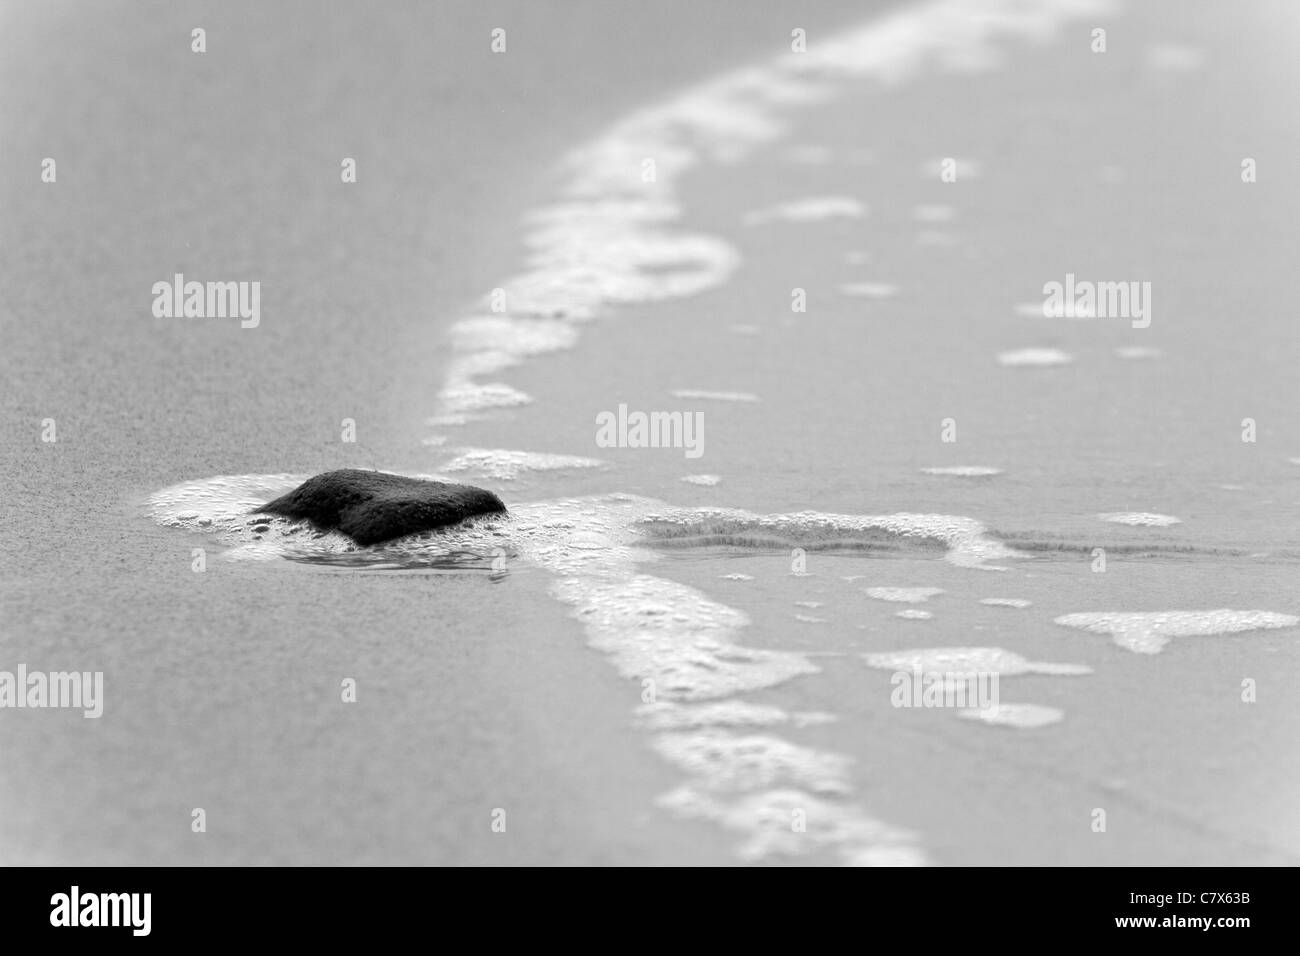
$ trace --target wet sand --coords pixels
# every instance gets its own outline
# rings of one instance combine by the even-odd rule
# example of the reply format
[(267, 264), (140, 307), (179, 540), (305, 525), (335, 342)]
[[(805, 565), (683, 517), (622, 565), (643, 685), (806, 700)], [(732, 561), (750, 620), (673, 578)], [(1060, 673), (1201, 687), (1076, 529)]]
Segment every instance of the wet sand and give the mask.
[[(736, 167), (702, 168), (680, 182), (687, 227), (733, 241), (744, 258), (728, 285), (690, 300), (637, 306), (581, 328), (581, 342), (502, 376), (534, 402), (450, 429), (423, 424), (436, 409), (447, 320), (515, 270), (517, 219), (555, 185), (548, 164), (582, 136), (662, 91), (664, 67), (646, 49), (640, 77), (627, 59), (646, 44), (547, 35), (553, 65), (585, 41), (621, 79), (599, 106), (575, 92), (590, 81), (531, 59), (509, 67), (516, 95), (549, 81), (506, 150), (473, 96), (456, 118), (399, 92), (428, 69), (426, 45), (396, 24), (318, 26), (320, 47), (348, 59), (338, 95), (302, 102), (317, 62), (285, 57), (269, 37), (292, 26), (279, 18), (239, 54), (252, 59), (191, 86), (151, 82), (90, 112), (78, 82), (39, 95), (88, 112), (66, 152), (96, 156), (84, 185), (61, 158), (58, 197), (26, 187), (12, 195), (7, 273), (28, 276), (5, 301), (10, 444), (4, 524), (24, 547), (6, 552), (4, 656), (32, 667), (105, 670), (107, 716), (10, 711), (0, 729), (14, 768), (0, 786), (0, 851), (9, 862), (731, 862), (734, 835), (662, 804), (683, 776), (653, 751), (635, 715), (642, 689), (586, 647), (546, 568), (512, 560), (507, 576), (449, 571), (343, 572), (325, 565), (222, 561), (212, 536), (153, 525), (142, 502), (161, 487), (211, 476), (372, 467), (417, 473), (445, 468), (465, 445), (601, 458), (601, 469), (456, 474), (521, 503), (617, 492), (690, 505), (854, 515), (906, 512), (969, 516), (1035, 557), (997, 573), (952, 566), (936, 554), (808, 550), (805, 575), (792, 575), (791, 548), (807, 541), (657, 548), (652, 573), (743, 611), (745, 647), (808, 654), (820, 669), (745, 698), (792, 714), (829, 711), (838, 719), (788, 731), (796, 745), (850, 758), (854, 804), (915, 837), (930, 863), (1291, 863), (1297, 858), (1295, 711), (1275, 678), (1300, 664), (1294, 630), (1175, 640), (1155, 659), (1053, 621), (1066, 612), (1236, 607), (1294, 613), (1299, 427), (1290, 411), (1298, 347), (1285, 286), (1297, 185), (1280, 176), (1247, 188), (1236, 178), (1237, 155), (1294, 156), (1296, 134), (1269, 121), (1274, 105), (1243, 91), (1295, 88), (1286, 45), (1255, 15), (1192, 18), (1173, 37), (1155, 12), (1106, 20), (1123, 43), (1097, 58), (1078, 23), (1068, 45), (1015, 51), (1006, 69), (981, 77), (925, 76), (897, 89), (869, 89), (800, 113), (795, 133)], [(999, 645), (1033, 660), (1087, 664), (1089, 677), (1008, 676), (1004, 696), (1063, 710), (1061, 723), (1032, 730), (977, 726), (947, 713), (899, 713), (860, 654), (953, 645)], [(148, 284), (178, 270), (259, 277), (283, 296), (255, 334), (215, 322), (171, 328), (146, 317)], [(1151, 329), (1114, 319), (1052, 320), (1016, 312), (1068, 268), (1082, 276), (1151, 278), (1158, 292)], [(594, 447), (593, 421), (619, 405), (705, 410), (706, 453)], [(744, 225), (754, 211), (826, 194), (858, 198), (865, 216)], [(340, 136), (393, 165), (334, 201)], [(902, 620), (867, 587), (934, 587), (929, 619)], [(264, 87), (251, 138), (224, 135), (210, 117)], [(697, 36), (678, 51), (682, 85), (728, 66)], [(1020, 348), (1058, 348), (1074, 360), (1059, 367), (1006, 368), (996, 356)], [(186, 146), (139, 119), (141, 99), (193, 122)], [(949, 153), (979, 160), (979, 177), (943, 185), (927, 167)], [(51, 114), (2, 117), (41, 156)], [(1133, 528), (1096, 517), (1126, 510), (1179, 516), (1178, 526)], [(152, 165), (125, 154), (93, 126), (133, 129)], [(116, 54), (160, 42), (150, 30), (104, 34)], [(923, 474), (922, 468), (995, 466), (986, 478)], [(57, 449), (34, 439), (45, 416), (59, 420)], [(358, 677), (359, 704), (338, 704), (340, 677)], [(751, 403), (674, 397), (704, 391), (753, 395)], [(357, 445), (337, 442), (340, 418), (357, 419)], [(1088, 814), (1109, 807), (1110, 833), (1092, 834)], [(202, 838), (187, 829), (195, 805), (213, 821)], [(1259, 677), (1260, 701), (1242, 705), (1238, 684)], [(210, 548), (209, 571), (191, 572), (191, 547)], [(495, 807), (509, 808), (509, 834), (490, 832)], [(1239, 440), (1245, 415), (1261, 423), (1257, 444)], [(733, 33), (739, 63), (763, 46)], [(1026, 609), (981, 605), (990, 596), (1030, 600)], [(1158, 54), (1170, 44), (1203, 51), (1200, 60)], [(1095, 546), (1111, 552), (1105, 575), (1090, 571)], [(790, 312), (792, 287), (807, 289), (807, 312)], [(957, 418), (958, 442), (940, 441), (941, 421)], [(437, 66), (451, 85), (465, 62)], [(1139, 362), (1116, 349), (1159, 348)]]
[[(729, 18), (679, 2), (631, 13), (600, 4), (474, 4), (358, 6), (324, 15), (316, 4), (36, 5), (6, 9), (0, 124), (8, 146), (0, 160), (4, 197), (4, 454), (3, 659), (35, 668), (105, 670), (107, 703), (99, 722), (64, 712), (8, 711), (0, 725), (0, 859), (10, 863), (259, 863), (720, 862), (730, 859), (725, 835), (672, 821), (648, 800), (674, 779), (633, 732), (624, 683), (581, 644), (578, 628), (534, 580), (515, 575), (506, 609), (483, 577), (276, 575), (234, 567), (189, 570), (202, 536), (179, 537), (145, 518), (143, 499), (162, 486), (207, 475), (353, 467), (428, 468), (423, 422), (440, 386), (445, 320), (492, 281), (514, 253), (518, 216), (547, 190), (550, 164), (578, 138), (656, 93), (741, 61), (769, 43), (767, 24), (750, 16)], [(199, 278), (257, 278), (266, 291), (258, 330), (219, 320), (176, 324), (151, 318), (147, 289), (178, 270)], [(343, 712), (337, 687), (345, 675), (360, 680), (358, 706)], [(510, 809), (509, 841), (489, 829), (496, 806)], [(508, 27), (508, 55), (490, 57), (490, 30)], [(340, 184), (341, 157), (358, 158), (358, 183)], [(57, 185), (39, 183), (41, 157), (57, 158)], [(830, 4), (808, 17), (829, 27), (847, 16)], [(208, 29), (208, 53), (190, 53), (190, 29)], [(190, 811), (208, 810), (208, 834), (190, 834)], [(357, 421), (356, 444), (339, 442), (342, 418)], [(41, 420), (53, 417), (59, 442), (40, 443)]]

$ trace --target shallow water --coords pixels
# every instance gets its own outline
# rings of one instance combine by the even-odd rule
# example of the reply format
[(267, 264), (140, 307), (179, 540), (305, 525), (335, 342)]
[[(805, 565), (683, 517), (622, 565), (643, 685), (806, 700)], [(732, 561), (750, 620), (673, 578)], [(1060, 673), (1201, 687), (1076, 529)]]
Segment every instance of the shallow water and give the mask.
[[(740, 69), (629, 114), (561, 160), (555, 195), (522, 220), (523, 269), (483, 276), (485, 298), (449, 322), (434, 403), (407, 417), (428, 421), (402, 471), (488, 485), (506, 498), (510, 517), (368, 549), (277, 520), (256, 531), (247, 514), (315, 470), (305, 451), (280, 475), (214, 461), (143, 490), (124, 510), (149, 512), (181, 550), (216, 541), (217, 566), (292, 589), (295, 567), (353, 582), (381, 571), (399, 587), (366, 605), (408, 602), (427, 578), (444, 586), (431, 613), (490, 648), (498, 671), (513, 652), (540, 669), (539, 632), (586, 645), (620, 683), (611, 689), (573, 663), (590, 685), (519, 692), (529, 714), (583, 712), (562, 731), (597, 740), (627, 721), (627, 740), (662, 762), (609, 799), (619, 814), (664, 813), (653, 831), (748, 862), (1294, 862), (1300, 858), (1294, 711), (1277, 679), (1300, 664), (1294, 585), (1300, 559), (1293, 379), (1299, 353), (1285, 287), (1258, 277), (1288, 274), (1296, 184), (1270, 180), (1266, 199), (1243, 198), (1235, 163), (1195, 146), (1206, 137), (1285, 157), (1299, 144), (1244, 90), (1295, 70), (1260, 18), (1241, 20), (1253, 62), (1225, 43), (1227, 14), (1180, 18), (1160, 3), (1127, 10), (1084, 1), (1027, 6), (989, 0), (975, 19), (970, 2), (913, 5), (891, 20)], [(1007, 677), (994, 716), (891, 707), (889, 676), (937, 663)], [(1155, 279), (1155, 315), (1149, 329), (1083, 312), (1054, 314), (1032, 299), (1063, 275)], [(597, 447), (595, 420), (618, 406), (704, 416), (704, 455), (693, 460), (680, 448)], [(422, 743), (432, 721), (419, 694), (393, 703), (396, 723)], [(374, 769), (427, 763), (459, 746), (455, 734)], [(1103, 58), (1088, 52), (1088, 32), (1099, 21), (1121, 39)], [(503, 706), (467, 691), (447, 709), (477, 716)], [(586, 798), (605, 794), (568, 761), (561, 776)], [(515, 803), (553, 806), (548, 785), (527, 783)], [(1110, 809), (1111, 836), (1088, 830), (1096, 806)], [(405, 666), (428, 667), (440, 651), (415, 645)], [(570, 625), (527, 627), (548, 605)], [(1242, 442), (1242, 418), (1258, 420), (1259, 440)], [(943, 158), (956, 157), (957, 182), (942, 183)], [(1259, 682), (1258, 701), (1243, 701), (1242, 681)], [(644, 859), (645, 838), (625, 858)]]
[[(529, 271), (506, 281), (484, 304), (503, 316), (473, 315), (452, 327), (453, 357), (431, 440), (448, 455), (437, 470), (515, 490), (510, 518), (362, 552), (341, 540), (282, 526), (249, 542), (237, 516), (267, 484), (292, 485), (283, 477), (221, 479), (154, 496), (155, 518), (232, 536), (228, 558), (277, 558), (371, 569), (475, 568), (499, 576), (526, 564), (555, 577), (548, 590), (583, 624), (589, 642), (645, 694), (641, 722), (651, 748), (686, 778), (659, 805), (735, 832), (743, 860), (826, 853), (847, 863), (927, 863), (926, 834), (879, 820), (853, 779), (861, 748), (802, 744), (795, 709), (749, 701), (798, 680), (851, 666), (843, 629), (863, 612), (804, 583), (844, 562), (872, 561), (857, 592), (883, 603), (929, 604), (891, 613), (900, 624), (867, 624), (869, 652), (868, 666), (903, 672), (935, 664), (1000, 675), (1089, 675), (1090, 699), (1112, 700), (1105, 663), (1036, 663), (1004, 647), (967, 647), (975, 602), (1033, 609), (1031, 618), (996, 626), (1028, 650), (1039, 621), (1111, 634), (1121, 647), (1152, 655), (1173, 636), (1250, 634), (1266, 650), (1294, 656), (1296, 616), (1269, 609), (1205, 610), (1207, 578), (1225, 600), (1251, 592), (1268, 608), (1295, 608), (1280, 582), (1295, 579), (1300, 552), (1281, 515), (1296, 516), (1277, 452), (1254, 465), (1232, 457), (1235, 422), (1157, 442), (1113, 401), (1142, 400), (1142, 423), (1156, 420), (1151, 383), (1127, 379), (1118, 358), (1191, 361), (1211, 343), (1190, 305), (1141, 331), (1086, 309), (1052, 310), (981, 297), (1011, 283), (981, 281), (1014, 254), (996, 200), (1025, 192), (1015, 170), (1024, 144), (1008, 153), (996, 130), (967, 131), (956, 184), (903, 188), (898, 175), (942, 168), (941, 160), (906, 160), (934, 109), (905, 120), (909, 95), (943, 103), (942, 85), (969, 71), (1013, 102), (1038, 50), (1008, 52), (1009, 40), (1060, 44), (1077, 17), (1104, 15), (1101, 4), (1046, 4), (1030, 16), (1018, 5), (992, 2), (978, 29), (968, 10), (944, 2), (909, 9), (882, 25), (842, 36), (803, 61), (788, 56), (720, 79), (633, 115), (570, 156), (566, 198), (528, 217)], [(682, 474), (671, 449), (606, 448), (594, 459), (573, 439), (520, 451), (507, 443), (525, 422), (538, 434), (574, 435), (583, 407), (632, 395), (631, 407), (705, 414), (709, 476)], [(1111, 189), (1130, 178), (1103, 162), (1105, 141), (1137, 134), (1145, 101), (1178, 96), (1161, 72), (1200, 74), (1198, 62), (1147, 57), (1149, 90), (1101, 82), (1082, 110), (1052, 118), (1060, 135), (1080, 140), (1064, 174), (1104, 168), (1078, 188)], [(1055, 685), (1039, 683), (1033, 697), (988, 713), (960, 711), (995, 733), (1000, 726), (1041, 734), (1088, 711)], [(786, 611), (788, 637), (752, 639), (758, 614), (717, 582), (753, 582), (814, 614)], [(1270, 530), (1220, 506), (1223, 478), (1240, 478), (1245, 468), (1272, 515)], [(741, 354), (708, 332), (710, 308), (753, 313), (759, 346)], [(845, 139), (822, 118), (889, 109), (890, 141)], [(800, 194), (796, 174), (776, 145), (814, 135), (819, 147), (797, 160), (845, 192)], [(887, 419), (846, 445), (835, 440), (876, 382), (887, 391), (873, 402)], [(854, 503), (890, 501), (896, 514), (834, 513), (847, 483), (869, 489)], [(1163, 462), (1209, 440), (1218, 469), (1199, 473)], [(933, 288), (935, 275), (969, 274), (975, 299), (959, 304)], [(824, 264), (875, 238), (864, 279)], [(722, 506), (794, 500), (832, 509), (765, 515)], [(1289, 386), (1255, 371), (1253, 404), (1267, 409)], [(586, 373), (595, 354), (629, 377), (617, 390)], [(959, 588), (934, 586), (936, 561), (977, 576)], [(843, 719), (843, 699), (823, 692), (808, 701), (833, 724)], [(742, 574), (746, 554), (786, 563), (784, 573)], [(588, 497), (536, 498), (577, 482), (612, 492)], [(1110, 221), (1075, 220), (1074, 262), (1087, 236)], [(827, 281), (830, 286), (781, 294), (770, 280)], [(457, 447), (460, 430), (502, 442), (497, 449)], [(679, 318), (652, 304), (706, 297)], [(178, 518), (179, 500), (193, 496), (215, 509)], [(701, 504), (682, 508), (681, 482), (698, 486)], [(812, 814), (816, 827), (791, 833), (790, 818)], [(655, 177), (638, 179), (642, 155), (656, 158)], [(1163, 346), (1110, 346), (1139, 334)], [(954, 641), (926, 651), (905, 649), (916, 640)], [(1260, 842), (1281, 849), (1291, 839), (1271, 830)], [(719, 174), (731, 184), (726, 192), (701, 192)], [(1100, 509), (1138, 503), (1172, 513)], [(611, 317), (623, 327), (610, 335), (592, 320)], [(988, 465), (944, 464), (955, 452)], [(573, 354), (570, 373), (543, 370)], [(980, 755), (987, 746), (974, 737), (958, 745)], [(1205, 824), (1214, 814), (1192, 807), (1189, 816)], [(998, 599), (1007, 588), (1034, 598)], [(909, 376), (926, 387), (899, 390)]]

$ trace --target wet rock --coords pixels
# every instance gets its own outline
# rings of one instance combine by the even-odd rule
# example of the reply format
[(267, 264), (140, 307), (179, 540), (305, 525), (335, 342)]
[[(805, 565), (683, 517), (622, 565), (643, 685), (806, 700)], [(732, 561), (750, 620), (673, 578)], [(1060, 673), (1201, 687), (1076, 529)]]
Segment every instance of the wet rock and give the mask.
[(260, 508), (256, 512), (307, 521), (319, 529), (340, 531), (360, 545), (371, 545), (403, 536), (452, 525), (473, 517), (507, 512), (504, 503), (490, 491), (467, 485), (422, 480), (375, 471), (345, 469), (317, 475), (290, 492)]

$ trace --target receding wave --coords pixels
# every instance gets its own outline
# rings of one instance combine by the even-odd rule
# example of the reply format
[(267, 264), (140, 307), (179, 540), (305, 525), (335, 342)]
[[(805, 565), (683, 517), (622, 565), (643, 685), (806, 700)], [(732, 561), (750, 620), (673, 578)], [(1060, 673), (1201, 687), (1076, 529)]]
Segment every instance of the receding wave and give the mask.
[[(689, 509), (622, 494), (510, 504), (511, 514), (362, 549), (343, 536), (252, 513), (254, 508), (298, 484), (306, 475), (249, 475), (209, 479), (161, 490), (148, 503), (159, 523), (221, 539), (226, 560), (293, 561), (318, 566), (381, 571), (497, 573), (527, 564), (553, 576), (551, 592), (581, 622), (588, 644), (606, 655), (619, 674), (653, 690), (654, 709), (640, 716), (653, 748), (686, 778), (659, 801), (678, 814), (712, 821), (738, 834), (740, 855), (753, 861), (829, 850), (847, 864), (925, 863), (917, 836), (874, 819), (855, 799), (848, 758), (777, 737), (770, 728), (801, 725), (797, 716), (772, 707), (756, 713), (715, 706), (817, 671), (811, 652), (745, 647), (746, 615), (693, 587), (645, 573), (656, 549), (673, 547), (819, 550), (923, 556), (975, 571), (999, 570), (1001, 561), (1092, 549), (1096, 542), (994, 534), (973, 518), (934, 514), (841, 515), (812, 511), (764, 516), (733, 509)], [(786, 56), (718, 77), (626, 117), (564, 158), (560, 195), (524, 219), (524, 267), (452, 325), (449, 365), (432, 425), (452, 428), (529, 404), (535, 397), (500, 379), (512, 368), (577, 345), (582, 324), (624, 306), (696, 295), (724, 285), (742, 265), (733, 243), (683, 228), (682, 176), (706, 164), (732, 164), (787, 135), (796, 112), (860, 82), (896, 85), (932, 70), (953, 73), (989, 70), (1001, 61), (993, 41), (1048, 38), (1069, 19), (1108, 8), (1096, 0), (936, 0), (818, 43), (802, 56)], [(453, 465), (509, 480), (519, 467), (540, 468), (539, 459), (495, 449), (469, 449)], [(767, 229), (811, 213), (786, 206)], [(807, 814), (807, 832), (789, 827), (794, 812)], [(599, 463), (567, 459), (552, 466), (595, 468)], [(655, 158), (654, 176), (646, 180), (644, 158)], [(866, 210), (858, 196), (839, 210)], [(974, 163), (962, 159), (963, 176), (975, 175)]]

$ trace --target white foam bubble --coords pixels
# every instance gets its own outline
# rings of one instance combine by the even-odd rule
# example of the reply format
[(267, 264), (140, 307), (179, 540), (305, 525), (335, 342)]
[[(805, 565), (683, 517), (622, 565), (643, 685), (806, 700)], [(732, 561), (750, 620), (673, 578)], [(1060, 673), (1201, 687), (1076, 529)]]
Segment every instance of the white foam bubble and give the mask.
[(721, 576), (722, 579), (727, 580), (745, 581), (754, 580), (753, 576), (741, 573), (730, 573)]
[(216, 533), (224, 537), (241, 536), (251, 542), (251, 535), (245, 534), (252, 510), (293, 489), (308, 477), (290, 474), (263, 475), (221, 476), (206, 480), (183, 483), (160, 490), (149, 497), (147, 503), (151, 517), (161, 525)]
[(851, 789), (846, 779), (850, 762), (847, 757), (800, 746), (780, 738), (763, 735), (740, 735), (721, 730), (711, 730), (690, 734), (668, 733), (655, 738), (654, 745), (669, 761), (693, 776), (709, 780), (710, 789), (725, 791), (752, 791), (780, 783), (796, 785), (815, 793), (843, 795)]
[(702, 701), (768, 687), (817, 670), (805, 657), (794, 653), (746, 648), (734, 641), (738, 631), (749, 623), (741, 612), (713, 601), (691, 587), (635, 572), (634, 531), (609, 528), (617, 547), (592, 554), (585, 562), (543, 533), (536, 546), (525, 549), (526, 556), (563, 577), (551, 589), (582, 621), (592, 645), (608, 655), (622, 676), (640, 681), (653, 680), (659, 700)]
[(604, 463), (599, 460), (581, 457), (500, 449), (460, 448), (456, 457), (442, 466), (444, 471), (451, 473), (469, 471), (500, 480), (513, 480), (528, 472), (595, 468), (602, 467)]
[(750, 393), (738, 392), (685, 389), (671, 391), (673, 397), (688, 400), (715, 401), (742, 403), (751, 403), (760, 401), (759, 397)]
[[(689, 776), (689, 782), (660, 798), (660, 804), (686, 816), (710, 819), (738, 832), (745, 838), (738, 852), (742, 858), (756, 861), (776, 856), (798, 855), (824, 847), (834, 848), (845, 863), (918, 864), (925, 861), (911, 834), (887, 827), (846, 801), (852, 791), (849, 758), (803, 746), (768, 734), (738, 734), (712, 723), (690, 733), (666, 732), (653, 737), (652, 745), (667, 761)], [(738, 724), (748, 718), (773, 722), (775, 713), (742, 712)], [(808, 825), (802, 832), (789, 825), (797, 810), (805, 815)], [(823, 715), (812, 714), (807, 722), (818, 722)]]
[(717, 475), (708, 474), (687, 475), (679, 479), (683, 482), (695, 485), (711, 487), (718, 485), (721, 481), (721, 477)]
[(942, 467), (929, 467), (921, 469), (922, 473), (929, 475), (963, 477), (987, 477), (1002, 474), (1002, 470), (997, 468), (982, 466), (944, 466)]
[(931, 587), (873, 587), (865, 590), (866, 594), (875, 599), (888, 602), (915, 603), (922, 603), (937, 595), (944, 593), (943, 589)]
[(1061, 722), (1065, 712), (1057, 708), (1040, 705), (999, 702), (997, 706), (992, 708), (967, 708), (959, 711), (958, 716), (964, 719), (977, 720), (990, 725), (1006, 726), (1018, 729), (1033, 729)]
[(786, 725), (797, 727), (817, 726), (835, 722), (835, 716), (822, 712), (788, 712), (776, 706), (752, 704), (737, 698), (699, 704), (684, 704), (668, 702), (657, 702), (643, 705), (636, 710), (639, 723), (648, 729), (656, 731), (684, 731), (696, 728), (767, 727)]
[(908, 609), (895, 612), (895, 616), (903, 619), (926, 620), (933, 618), (933, 613), (929, 611), (918, 609)]
[(1010, 367), (1047, 367), (1065, 365), (1074, 362), (1073, 357), (1063, 351), (1053, 348), (1026, 348), (1001, 352), (997, 357), (1000, 364)]
[(468, 383), (445, 388), (441, 394), (444, 405), (451, 415), (461, 415), (496, 408), (508, 408), (529, 404), (533, 400), (530, 396), (508, 385), (501, 383), (487, 383), (481, 384)]
[(1031, 601), (1025, 599), (1007, 598), (987, 598), (979, 600), (981, 604), (989, 606), (1005, 607), (1021, 609), (1029, 607), (1033, 604)]
[(950, 674), (975, 673), (1014, 676), (1026, 674), (1040, 674), (1060, 676), (1074, 676), (1090, 674), (1092, 669), (1085, 665), (1035, 662), (1008, 650), (994, 647), (942, 647), (936, 648), (862, 654), (868, 666), (879, 669), (893, 671)]
[(1300, 623), (1300, 618), (1292, 615), (1256, 610), (1247, 611), (1221, 609), (1206, 611), (1128, 612), (1089, 612), (1069, 614), (1056, 618), (1055, 623), (1099, 634), (1108, 634), (1118, 646), (1143, 654), (1157, 654), (1174, 637), (1224, 635), (1259, 630), (1293, 627)]
[[(716, 793), (697, 786), (684, 785), (661, 797), (659, 804), (684, 816), (709, 820), (740, 834), (743, 839), (737, 853), (744, 860), (758, 862), (776, 858), (802, 856), (825, 848), (833, 850), (845, 866), (921, 866), (928, 862), (913, 833), (887, 825), (842, 800), (791, 787), (776, 787), (738, 796)], [(807, 825), (801, 832), (790, 826), (799, 814)]]
[[(582, 149), (568, 159), (575, 169), (569, 192), (580, 195), (533, 212), (526, 220), (527, 270), (505, 281), (489, 298), (489, 304), (505, 314), (494, 318), (472, 317), (452, 326), (452, 357), (438, 415), (450, 424), (458, 414), (464, 421), (483, 410), (510, 406), (475, 401), (475, 389), (483, 376), (495, 375), (527, 359), (572, 347), (577, 337), (576, 323), (596, 318), (611, 306), (692, 296), (723, 283), (739, 263), (739, 254), (721, 239), (670, 230), (681, 213), (673, 202), (603, 195), (584, 188), (584, 175), (599, 175), (600, 167), (583, 169)], [(643, 153), (659, 158), (661, 171), (673, 162), (672, 148)], [(611, 159), (597, 142), (589, 153), (608, 163)]]
[(792, 715), (778, 707), (753, 704), (736, 698), (697, 705), (686, 705), (668, 702), (659, 702), (643, 705), (636, 710), (640, 722), (649, 729), (663, 731), (678, 731), (701, 727), (756, 727), (780, 725), (792, 722)]
[(779, 221), (801, 223), (815, 222), (834, 219), (852, 219), (864, 217), (868, 211), (867, 206), (856, 198), (840, 196), (811, 197), (777, 204), (747, 213), (742, 220), (745, 225), (752, 226)]
[(1112, 523), (1117, 523), (1131, 526), (1166, 527), (1182, 523), (1180, 518), (1168, 515), (1155, 513), (1127, 512), (1117, 512), (1115, 513), (1104, 513), (1096, 515), (1100, 520)]

